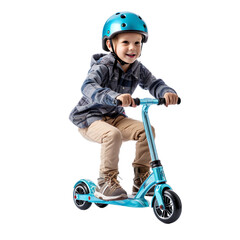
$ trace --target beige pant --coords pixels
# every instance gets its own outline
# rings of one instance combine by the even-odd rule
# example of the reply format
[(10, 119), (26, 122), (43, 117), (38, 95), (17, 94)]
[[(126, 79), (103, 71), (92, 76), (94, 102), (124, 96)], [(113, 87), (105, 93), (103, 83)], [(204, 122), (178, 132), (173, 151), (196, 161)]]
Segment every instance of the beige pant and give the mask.
[[(135, 158), (132, 164), (133, 167), (150, 166), (150, 154), (143, 124), (142, 122), (130, 118), (119, 116), (116, 118), (105, 117), (101, 120), (93, 122), (88, 128), (79, 128), (79, 132), (87, 139), (101, 144), (101, 155), (100, 174), (104, 174), (113, 171), (118, 171), (119, 153), (122, 142), (123, 141), (133, 140), (137, 141), (136, 146), (136, 153)], [(152, 127), (154, 136), (155, 138), (155, 133)]]

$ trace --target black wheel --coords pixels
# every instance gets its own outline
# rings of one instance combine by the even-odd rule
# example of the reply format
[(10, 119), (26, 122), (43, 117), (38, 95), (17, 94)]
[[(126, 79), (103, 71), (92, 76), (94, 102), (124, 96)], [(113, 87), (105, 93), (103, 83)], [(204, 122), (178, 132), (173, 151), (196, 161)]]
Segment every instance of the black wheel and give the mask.
[(176, 221), (180, 216), (181, 215), (182, 207), (181, 201), (177, 194), (173, 191), (169, 189), (168, 189), (164, 191), (163, 195), (163, 199), (165, 206), (165, 210), (162, 209), (162, 206), (159, 206), (156, 196), (153, 201), (153, 209), (156, 216), (159, 220), (165, 223), (172, 223)]
[(87, 186), (84, 182), (79, 183), (74, 189), (73, 194), (73, 199), (75, 204), (79, 209), (84, 210), (88, 209), (92, 204), (91, 202), (84, 201), (80, 200), (76, 200), (76, 194), (88, 194), (89, 192), (89, 190)]
[(98, 203), (94, 203), (100, 208), (104, 208), (109, 204)]

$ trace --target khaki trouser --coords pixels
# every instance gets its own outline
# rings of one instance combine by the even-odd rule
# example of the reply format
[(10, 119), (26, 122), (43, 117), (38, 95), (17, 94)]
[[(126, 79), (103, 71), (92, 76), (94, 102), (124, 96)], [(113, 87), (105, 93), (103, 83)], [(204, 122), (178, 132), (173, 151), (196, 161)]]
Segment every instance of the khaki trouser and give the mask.
[[(105, 174), (112, 171), (118, 171), (119, 153), (122, 142), (123, 141), (133, 140), (137, 141), (136, 146), (136, 153), (135, 158), (132, 164), (134, 168), (135, 167), (150, 167), (150, 161), (151, 159), (145, 132), (144, 127), (142, 122), (129, 118), (123, 116), (119, 116), (116, 118), (104, 117), (103, 119), (94, 122), (87, 128), (79, 128), (79, 132), (87, 139), (101, 144), (101, 154), (100, 175)], [(154, 138), (156, 133), (152, 127)]]

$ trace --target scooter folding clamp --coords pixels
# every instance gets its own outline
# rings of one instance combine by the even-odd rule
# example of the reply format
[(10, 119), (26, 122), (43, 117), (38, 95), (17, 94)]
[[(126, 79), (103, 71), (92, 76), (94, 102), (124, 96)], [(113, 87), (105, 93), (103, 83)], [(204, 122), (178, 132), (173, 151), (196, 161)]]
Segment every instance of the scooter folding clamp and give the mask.
[(159, 160), (155, 160), (150, 162), (151, 168), (154, 168), (162, 166), (161, 161)]

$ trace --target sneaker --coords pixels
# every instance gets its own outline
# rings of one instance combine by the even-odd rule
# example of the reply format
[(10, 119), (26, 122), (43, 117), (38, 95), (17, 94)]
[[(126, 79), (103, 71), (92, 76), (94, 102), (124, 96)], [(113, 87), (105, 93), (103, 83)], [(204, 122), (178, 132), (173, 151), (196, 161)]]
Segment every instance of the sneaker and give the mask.
[(98, 180), (99, 187), (97, 187), (95, 191), (94, 196), (98, 198), (106, 201), (117, 200), (121, 200), (126, 199), (128, 198), (127, 193), (120, 185), (118, 180), (117, 179), (118, 172), (112, 172), (105, 175), (105, 174), (101, 176)]
[[(133, 181), (132, 195), (136, 195), (140, 188), (143, 182), (149, 177), (150, 173), (150, 171), (148, 167), (135, 167), (134, 170), (134, 176), (135, 174)], [(153, 196), (154, 194), (154, 190), (155, 186), (153, 186), (146, 194), (146, 196)]]

